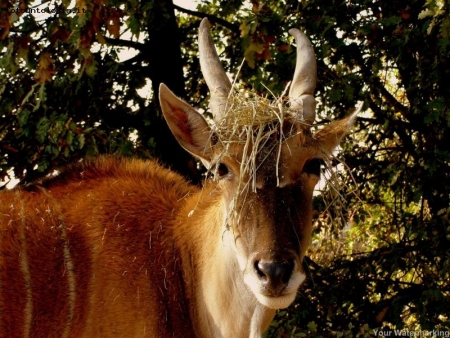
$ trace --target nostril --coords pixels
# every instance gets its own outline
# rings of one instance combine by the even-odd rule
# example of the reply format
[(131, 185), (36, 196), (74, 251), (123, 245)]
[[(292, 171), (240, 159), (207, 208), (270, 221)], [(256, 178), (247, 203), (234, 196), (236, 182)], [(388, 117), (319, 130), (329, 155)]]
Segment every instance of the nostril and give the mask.
[(263, 282), (272, 284), (273, 285), (285, 285), (288, 283), (293, 271), (295, 264), (293, 260), (286, 261), (282, 262), (272, 261), (265, 261), (261, 260), (255, 262), (254, 265), (256, 273)]
[(294, 267), (295, 264), (293, 260), (292, 260), (282, 263), (283, 268), (283, 272), (281, 278), (282, 282), (286, 285), (289, 281), (293, 271)]

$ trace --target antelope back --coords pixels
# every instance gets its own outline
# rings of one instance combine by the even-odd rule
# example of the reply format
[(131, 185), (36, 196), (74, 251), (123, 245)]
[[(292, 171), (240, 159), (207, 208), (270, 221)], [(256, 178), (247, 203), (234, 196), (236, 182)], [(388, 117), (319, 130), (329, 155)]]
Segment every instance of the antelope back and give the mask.
[(26, 187), (0, 193), (0, 337), (139, 337), (194, 336), (188, 308), (189, 301), (185, 294), (181, 261), (178, 250), (173, 242), (173, 228), (174, 210), (183, 204), (183, 198), (196, 192), (196, 188), (189, 185), (179, 176), (152, 162), (111, 158), (101, 158), (68, 168), (57, 177)]

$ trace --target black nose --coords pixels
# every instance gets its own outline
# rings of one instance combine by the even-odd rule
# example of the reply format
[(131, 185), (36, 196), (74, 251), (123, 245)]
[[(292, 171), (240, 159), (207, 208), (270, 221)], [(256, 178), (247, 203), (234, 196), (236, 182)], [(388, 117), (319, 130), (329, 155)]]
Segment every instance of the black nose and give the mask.
[(285, 261), (281, 262), (277, 261), (269, 261), (261, 260), (255, 262), (254, 266), (256, 272), (264, 286), (269, 289), (273, 291), (281, 291), (288, 283), (293, 271), (295, 264), (293, 260)]

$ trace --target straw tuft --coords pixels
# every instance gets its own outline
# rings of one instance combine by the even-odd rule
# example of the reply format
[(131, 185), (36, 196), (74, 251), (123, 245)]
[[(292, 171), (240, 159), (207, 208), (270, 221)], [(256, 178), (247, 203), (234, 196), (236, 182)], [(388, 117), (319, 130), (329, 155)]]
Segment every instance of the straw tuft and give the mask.
[[(259, 164), (263, 162), (275, 151), (277, 151), (277, 159), (275, 169), (278, 178), (278, 162), (281, 151), (281, 146), (284, 140), (301, 132), (301, 130), (294, 125), (299, 121), (298, 116), (301, 116), (301, 112), (290, 107), (287, 100), (283, 99), (283, 96), (274, 100), (260, 96), (253, 92), (238, 90), (233, 88), (227, 102), (223, 118), (214, 125), (213, 132), (215, 136), (223, 145), (223, 151), (218, 160), (227, 154), (231, 144), (240, 144), (244, 146), (243, 158), (241, 159), (240, 178), (249, 177), (249, 182), (252, 182), (252, 190), (255, 191), (256, 177), (256, 173)], [(290, 129), (285, 127), (290, 125)]]

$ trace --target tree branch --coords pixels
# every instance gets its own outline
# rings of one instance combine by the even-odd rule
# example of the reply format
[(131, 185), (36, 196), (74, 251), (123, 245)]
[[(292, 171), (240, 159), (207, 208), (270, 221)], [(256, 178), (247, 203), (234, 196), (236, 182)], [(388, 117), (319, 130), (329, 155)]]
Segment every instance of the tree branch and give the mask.
[(207, 17), (209, 21), (213, 23), (216, 23), (231, 30), (232, 32), (239, 33), (239, 27), (223, 19), (217, 17), (213, 15), (200, 12), (194, 11), (178, 6), (174, 4), (174, 9), (175, 9), (183, 13), (185, 13), (196, 17), (203, 18)]
[(360, 68), (366, 82), (372, 85), (372, 88), (379, 92), (386, 101), (390, 105), (396, 110), (401, 113), (403, 117), (409, 120), (408, 115), (408, 108), (402, 104), (389, 92), (381, 82), (381, 81), (378, 77), (374, 77), (370, 68), (365, 64), (364, 60), (359, 52), (352, 51), (353, 57), (357, 64)]
[(115, 39), (107, 37), (104, 37), (105, 41), (110, 44), (114, 46), (123, 47), (127, 47), (136, 49), (140, 51), (142, 51), (145, 49), (145, 45), (141, 43), (133, 41), (121, 39)]

